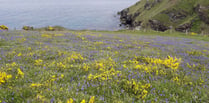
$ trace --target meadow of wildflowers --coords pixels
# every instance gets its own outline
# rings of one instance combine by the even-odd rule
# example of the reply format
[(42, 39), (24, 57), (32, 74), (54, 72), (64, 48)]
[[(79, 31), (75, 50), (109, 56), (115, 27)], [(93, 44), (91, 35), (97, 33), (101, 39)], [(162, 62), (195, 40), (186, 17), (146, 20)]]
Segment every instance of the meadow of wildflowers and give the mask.
[(154, 36), (136, 35), (99, 33), (72, 31), (62, 31), (58, 32), (54, 31), (2, 31), (0, 35), (0, 102), (5, 103), (20, 103), (24, 102), (31, 103), (89, 103), (137, 103), (144, 102), (148, 103), (171, 102), (176, 102), (180, 103), (185, 102), (209, 102), (209, 80), (209, 42), (194, 39), (152, 35)]

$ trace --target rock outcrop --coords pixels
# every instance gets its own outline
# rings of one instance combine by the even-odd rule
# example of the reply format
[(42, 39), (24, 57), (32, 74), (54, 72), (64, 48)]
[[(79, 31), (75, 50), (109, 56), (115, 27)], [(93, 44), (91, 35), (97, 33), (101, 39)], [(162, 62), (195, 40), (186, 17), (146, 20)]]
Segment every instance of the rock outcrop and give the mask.
[(175, 28), (175, 30), (181, 32), (185, 32), (191, 29), (192, 25), (191, 23), (185, 23), (187, 24), (180, 25)]
[(130, 7), (125, 9), (118, 13), (120, 16), (121, 25), (124, 25), (130, 29), (134, 29), (139, 28), (144, 29), (150, 28), (154, 30), (161, 31), (165, 31), (171, 29), (173, 29), (180, 32), (184, 32), (188, 31), (193, 32), (199, 32), (204, 31), (209, 33), (209, 0), (141, 0), (134, 5)]
[(165, 31), (169, 29), (170, 28), (166, 26), (157, 20), (149, 20), (150, 25), (153, 30), (160, 31)]
[(206, 23), (209, 24), (209, 6), (205, 6), (199, 5), (196, 7), (196, 11), (200, 19)]

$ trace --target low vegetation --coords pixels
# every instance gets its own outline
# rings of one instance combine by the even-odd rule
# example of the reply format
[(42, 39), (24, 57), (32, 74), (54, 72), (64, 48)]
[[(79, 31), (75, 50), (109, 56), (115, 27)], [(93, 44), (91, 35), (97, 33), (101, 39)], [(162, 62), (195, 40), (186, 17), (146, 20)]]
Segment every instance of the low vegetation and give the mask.
[[(0, 102), (18, 103), (23, 102), (37, 103), (38, 102), (49, 102), (53, 103), (57, 102), (72, 103), (106, 103), (151, 102), (205, 102), (209, 101), (208, 82), (209, 74), (209, 38), (193, 35), (182, 36), (184, 34), (169, 34), (172, 35), (180, 35), (177, 37), (166, 36), (162, 33), (154, 34), (151, 32), (146, 34), (139, 31), (118, 31), (116, 32), (100, 31), (30, 31), (0, 31), (0, 48), (1, 52), (0, 59)], [(198, 39), (192, 39), (193, 37)]]

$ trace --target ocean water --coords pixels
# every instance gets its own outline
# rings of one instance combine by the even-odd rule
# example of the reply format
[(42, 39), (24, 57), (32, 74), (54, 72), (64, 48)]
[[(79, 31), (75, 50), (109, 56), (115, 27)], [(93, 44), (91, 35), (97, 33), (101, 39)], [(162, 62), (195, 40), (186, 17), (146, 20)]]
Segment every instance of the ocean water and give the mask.
[(119, 17), (117, 14), (117, 12), (134, 4), (139, 0), (0, 0), (0, 25), (4, 24), (5, 25), (12, 29), (20, 29), (24, 26), (27, 25), (32, 26), (37, 28), (38, 27), (53, 26), (57, 25), (65, 27), (69, 29), (78, 30), (88, 29), (91, 30), (115, 30), (120, 29), (119, 24), (120, 24)]

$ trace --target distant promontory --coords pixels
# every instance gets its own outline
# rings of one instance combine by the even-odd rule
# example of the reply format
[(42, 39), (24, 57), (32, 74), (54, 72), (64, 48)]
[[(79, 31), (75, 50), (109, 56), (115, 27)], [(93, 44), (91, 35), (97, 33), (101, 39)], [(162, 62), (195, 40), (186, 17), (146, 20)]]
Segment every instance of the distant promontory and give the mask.
[(158, 31), (163, 31), (170, 30), (170, 29), (182, 32), (187, 32), (187, 31), (199, 33), (204, 33), (208, 34), (209, 32), (209, 0), (141, 0), (134, 5), (119, 12), (121, 24), (122, 24), (132, 29), (152, 29)]

